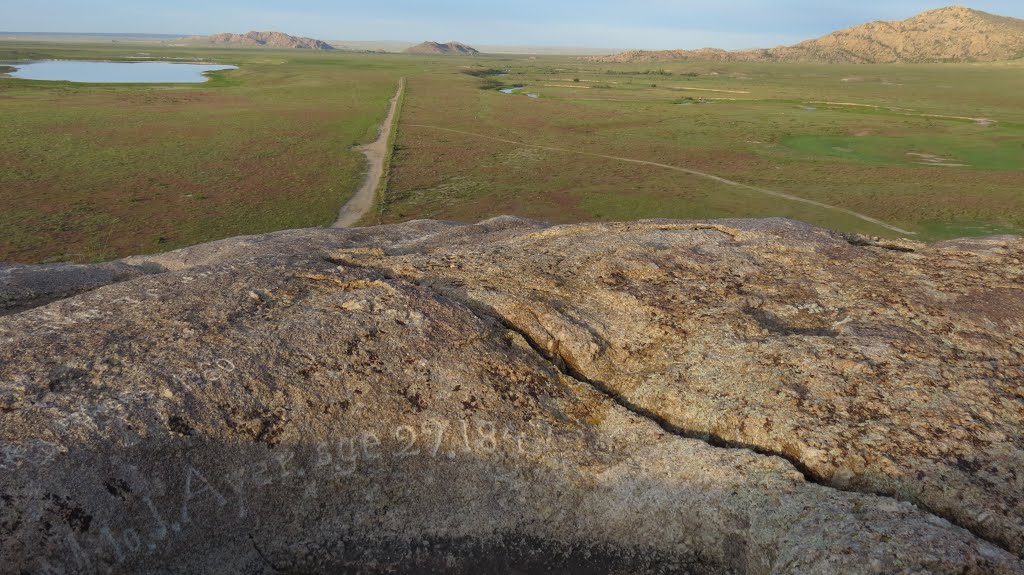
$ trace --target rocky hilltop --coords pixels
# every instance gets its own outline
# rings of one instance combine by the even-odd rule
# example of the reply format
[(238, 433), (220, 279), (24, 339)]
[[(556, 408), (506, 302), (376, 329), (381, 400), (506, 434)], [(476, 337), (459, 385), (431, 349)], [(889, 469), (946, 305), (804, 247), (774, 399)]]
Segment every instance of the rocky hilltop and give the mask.
[(731, 51), (709, 48), (699, 50), (631, 51), (613, 56), (593, 58), (603, 62), (660, 62), (680, 60), (697, 60), (751, 62), (868, 63), (986, 62), (1009, 60), (1024, 57), (1024, 20), (994, 15), (960, 6), (953, 6), (926, 12), (904, 21), (878, 21), (850, 28), (791, 46), (782, 46), (770, 49)]
[(259, 32), (253, 31), (245, 34), (222, 33), (209, 36), (201, 36), (184, 38), (178, 42), (198, 44), (225, 45), (278, 48), (324, 50), (334, 50), (333, 46), (325, 42), (311, 38), (293, 36), (278, 32)]
[(312, 229), (227, 240), (164, 254), (93, 266), (8, 266), (0, 274), (0, 551), (3, 572), (474, 573), (1024, 573), (1024, 237), (1003, 237), (922, 244), (845, 236), (786, 220), (663, 221), (556, 226), (500, 217), (474, 226), (425, 221), (366, 229)]
[(428, 41), (406, 49), (403, 53), (412, 54), (443, 55), (476, 55), (481, 53), (477, 50), (467, 45), (457, 42), (440, 43)]

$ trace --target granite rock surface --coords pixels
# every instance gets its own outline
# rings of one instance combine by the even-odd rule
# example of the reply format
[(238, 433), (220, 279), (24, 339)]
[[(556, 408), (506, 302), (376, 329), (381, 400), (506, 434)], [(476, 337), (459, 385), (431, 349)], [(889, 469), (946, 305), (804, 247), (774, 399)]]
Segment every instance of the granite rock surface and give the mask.
[(0, 273), (0, 472), (0, 573), (328, 572), (809, 573), (1024, 573), (1024, 390), (1024, 238), (1000, 237), (928, 245), (849, 237), (786, 220), (660, 221), (554, 226), (509, 217), (469, 225), (424, 221), (378, 228), (297, 230), (220, 242), (97, 266), (6, 267)]

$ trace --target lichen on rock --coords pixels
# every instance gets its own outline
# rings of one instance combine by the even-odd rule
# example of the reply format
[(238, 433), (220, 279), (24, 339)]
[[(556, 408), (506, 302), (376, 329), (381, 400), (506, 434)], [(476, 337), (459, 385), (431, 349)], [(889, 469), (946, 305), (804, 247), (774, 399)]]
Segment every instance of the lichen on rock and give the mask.
[(935, 573), (1021, 573), (1024, 532), (1021, 364), (1024, 357), (1024, 239), (1010, 237), (931, 244), (866, 242), (786, 220), (672, 221), (556, 226), (500, 217), (474, 226), (424, 221), (376, 228), (299, 230), (231, 240), (89, 268), (21, 268), (0, 280), (0, 302), (11, 302), (0, 322), (0, 566), (2, 572), (218, 572)]

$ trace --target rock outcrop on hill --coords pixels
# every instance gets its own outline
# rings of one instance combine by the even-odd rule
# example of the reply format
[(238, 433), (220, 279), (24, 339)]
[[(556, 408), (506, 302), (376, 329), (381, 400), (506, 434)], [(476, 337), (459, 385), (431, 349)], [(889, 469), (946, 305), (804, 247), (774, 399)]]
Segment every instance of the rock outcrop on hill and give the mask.
[(295, 49), (334, 50), (333, 46), (325, 42), (311, 38), (293, 36), (278, 32), (260, 32), (252, 31), (244, 34), (222, 33), (209, 36), (203, 36), (183, 38), (180, 42), (199, 44), (222, 45), (229, 45)]
[(709, 48), (699, 50), (629, 51), (618, 55), (592, 58), (604, 62), (661, 62), (683, 60), (697, 60), (751, 62), (863, 63), (911, 63), (1004, 61), (1024, 57), (1024, 20), (994, 15), (960, 6), (953, 6), (926, 12), (904, 21), (878, 21), (850, 28), (791, 46), (782, 46), (770, 49), (731, 51)]
[(923, 244), (848, 237), (787, 220), (664, 221), (556, 226), (500, 217), (474, 226), (424, 221), (376, 228), (299, 230), (231, 240), (98, 266), (10, 267), (0, 270), (0, 345), (0, 554), (3, 572), (299, 572), (924, 573), (1024, 573), (1024, 238), (1006, 237)]
[(481, 53), (474, 48), (458, 42), (439, 43), (428, 41), (406, 49), (404, 53), (411, 54), (440, 55), (477, 55)]

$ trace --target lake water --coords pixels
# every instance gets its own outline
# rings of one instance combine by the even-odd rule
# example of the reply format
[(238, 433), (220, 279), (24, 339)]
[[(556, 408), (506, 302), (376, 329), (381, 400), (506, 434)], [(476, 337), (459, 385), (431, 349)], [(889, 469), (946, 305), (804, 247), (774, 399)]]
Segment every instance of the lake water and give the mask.
[(112, 62), (48, 60), (29, 63), (8, 64), (17, 68), (15, 72), (8, 73), (10, 77), (33, 80), (64, 81), (86, 83), (202, 83), (209, 79), (202, 74), (210, 71), (238, 69), (234, 66), (221, 64), (202, 64), (163, 62)]

